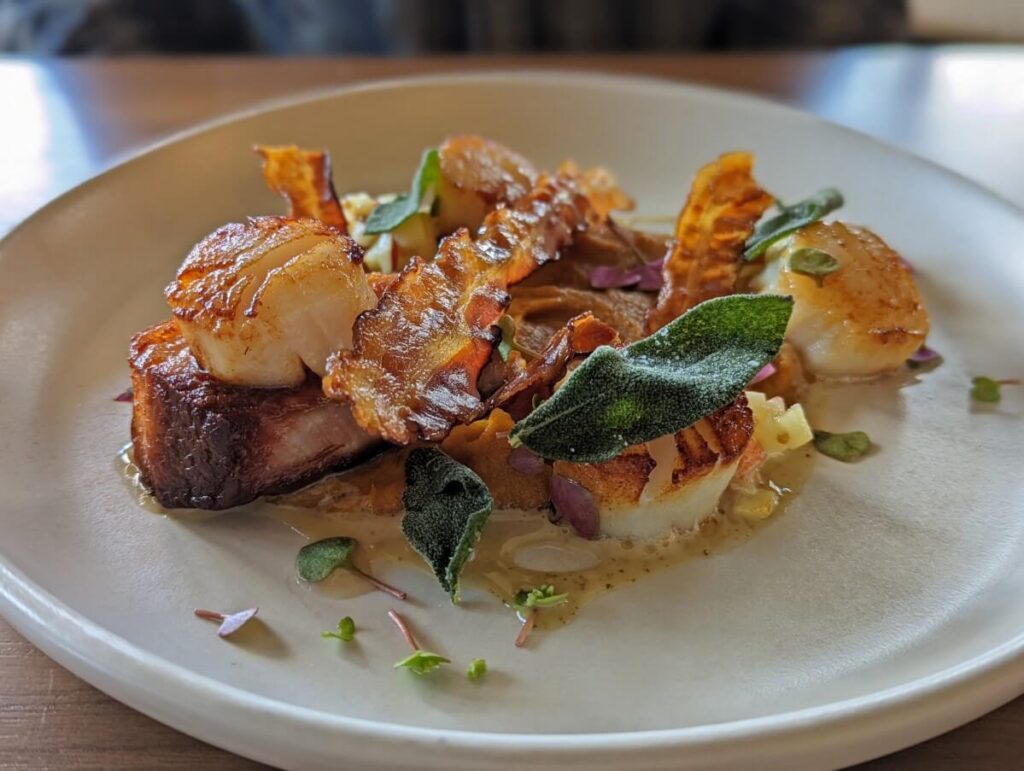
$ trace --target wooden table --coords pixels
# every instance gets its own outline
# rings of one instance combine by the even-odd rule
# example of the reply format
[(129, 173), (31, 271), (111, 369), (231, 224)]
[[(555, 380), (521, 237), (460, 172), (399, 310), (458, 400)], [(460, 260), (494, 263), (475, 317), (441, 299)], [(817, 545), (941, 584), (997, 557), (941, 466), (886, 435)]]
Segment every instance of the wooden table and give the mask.
[[(0, 234), (45, 201), (87, 177), (117, 156), (191, 124), (268, 99), (365, 79), (449, 70), (552, 67), (636, 73), (712, 84), (754, 92), (789, 103), (895, 143), (979, 181), (1022, 206), (1024, 196), (1024, 48), (923, 48), (855, 48), (829, 53), (616, 57), (591, 57), (386, 60), (350, 59), (157, 59), (0, 62)], [(210, 747), (125, 708), (56, 665), (0, 620), (0, 769), (171, 768), (253, 769), (261, 766)], [(863, 766), (874, 769), (1006, 769), (1024, 766), (1024, 697), (977, 721), (922, 745)]]

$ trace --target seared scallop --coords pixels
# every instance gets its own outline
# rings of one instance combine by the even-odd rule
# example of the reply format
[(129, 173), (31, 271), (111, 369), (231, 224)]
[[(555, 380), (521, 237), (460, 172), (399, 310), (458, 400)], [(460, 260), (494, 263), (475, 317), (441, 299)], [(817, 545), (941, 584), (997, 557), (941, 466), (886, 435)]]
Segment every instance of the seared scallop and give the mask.
[(754, 419), (745, 397), (741, 396), (735, 402), (675, 434), (628, 448), (612, 460), (596, 464), (556, 461), (553, 472), (578, 483), (590, 493), (598, 508), (600, 534), (620, 538), (651, 539), (673, 530), (683, 532), (693, 529), (704, 519), (715, 514), (721, 497), (736, 473), (741, 456), (753, 437)]
[(351, 347), (353, 325), (357, 315), (377, 302), (361, 265), (362, 251), (356, 243), (327, 226), (310, 219), (293, 220), (279, 217), (260, 217), (223, 226), (209, 235), (193, 248), (165, 293), (181, 332), (201, 366), (221, 382), (243, 386), (272, 388), (298, 386), (305, 381), (308, 369), (323, 376), (327, 357), (334, 351)]
[[(807, 370), (823, 378), (867, 378), (897, 369), (923, 344), (929, 329), (929, 319), (910, 269), (897, 252), (869, 230), (840, 222), (826, 223), (818, 222), (803, 228), (778, 247), (775, 258), (770, 260), (759, 282), (765, 291), (793, 296), (795, 303), (786, 338), (799, 350)], [(834, 272), (807, 275), (793, 259), (802, 250), (820, 250), (835, 259)]]

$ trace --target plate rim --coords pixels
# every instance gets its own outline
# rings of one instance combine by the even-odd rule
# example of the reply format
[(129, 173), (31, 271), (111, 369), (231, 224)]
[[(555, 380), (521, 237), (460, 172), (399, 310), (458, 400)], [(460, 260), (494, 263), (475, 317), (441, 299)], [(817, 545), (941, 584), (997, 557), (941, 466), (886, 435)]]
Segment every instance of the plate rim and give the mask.
[[(13, 564), (0, 545), (0, 611), (31, 642), (78, 676), (108, 694), (116, 683), (127, 690), (114, 696), (137, 710), (210, 743), (248, 757), (262, 757), (220, 740), (221, 734), (181, 727), (184, 720), (144, 706), (142, 696), (132, 697), (128, 684), (160, 679), (172, 686), (167, 692), (152, 691), (153, 702), (171, 707), (198, 699), (230, 709), (254, 709), (274, 719), (321, 730), (348, 739), (371, 738), (381, 742), (381, 749), (433, 748), (444, 753), (467, 753), (460, 758), (497, 761), (499, 753), (531, 751), (554, 753), (550, 759), (559, 763), (597, 753), (629, 753), (632, 760), (652, 759), (636, 753), (653, 753), (672, 762), (715, 761), (715, 757), (695, 758), (675, 753), (759, 749), (775, 759), (824, 758), (855, 762), (891, 752), (950, 730), (1024, 693), (1024, 631), (1000, 645), (943, 670), (866, 695), (814, 707), (739, 720), (675, 728), (599, 733), (504, 733), (420, 727), (334, 714), (256, 694), (194, 671), (141, 648), (88, 619), (39, 586)], [(659, 77), (574, 70), (529, 68), (450, 72), (374, 80), (305, 90), (301, 93), (265, 100), (250, 107), (210, 119), (114, 157), (93, 174), (50, 199), (6, 232), (0, 240), (0, 265), (7, 245), (24, 228), (116, 171), (151, 153), (229, 124), (267, 113), (360, 92), (423, 86), (502, 82), (646, 88), (776, 112), (831, 127), (948, 176), (1024, 221), (1024, 207), (963, 174), (889, 142), (777, 101), (735, 90)], [(850, 735), (813, 747), (780, 747), (778, 742), (812, 731), (848, 729)]]

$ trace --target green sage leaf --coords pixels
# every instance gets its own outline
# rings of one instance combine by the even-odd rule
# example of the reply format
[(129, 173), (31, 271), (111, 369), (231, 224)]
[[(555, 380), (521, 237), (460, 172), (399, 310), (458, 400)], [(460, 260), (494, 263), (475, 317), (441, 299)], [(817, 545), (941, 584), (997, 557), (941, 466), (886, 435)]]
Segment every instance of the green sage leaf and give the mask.
[(315, 583), (324, 580), (338, 568), (350, 568), (352, 553), (357, 545), (357, 540), (346, 537), (331, 537), (308, 544), (299, 551), (296, 562), (297, 570), (300, 577), (307, 581)]
[(869, 437), (864, 431), (857, 431), (845, 433), (832, 433), (824, 431), (814, 431), (814, 445), (819, 452), (835, 459), (845, 462), (855, 461), (866, 454), (870, 450), (872, 445)]
[(676, 432), (734, 401), (756, 375), (778, 353), (792, 309), (792, 298), (775, 295), (732, 295), (702, 302), (651, 336), (618, 350), (604, 345), (593, 352), (549, 399), (514, 426), (509, 438), (514, 447), (523, 444), (545, 458), (598, 463), (613, 458), (625, 447)]
[(366, 234), (376, 234), (393, 231), (413, 215), (417, 213), (430, 193), (435, 193), (441, 173), (438, 152), (434, 147), (424, 151), (418, 168), (413, 178), (410, 191), (399, 196), (392, 201), (378, 205), (366, 220), (365, 230)]
[(492, 497), (484, 482), (471, 470), (436, 448), (417, 448), (410, 453), (405, 464), (406, 484), (403, 499), (405, 511), (402, 522), (402, 530), (409, 543), (426, 561), (453, 602), (458, 602), (460, 574), (493, 508)]
[(762, 255), (767, 248), (780, 239), (813, 222), (821, 219), (831, 212), (841, 207), (844, 202), (843, 196), (835, 188), (826, 188), (810, 198), (791, 205), (778, 205), (778, 213), (760, 222), (745, 244), (744, 260), (751, 261)]
[(794, 272), (814, 278), (820, 287), (825, 277), (837, 271), (840, 267), (840, 263), (837, 258), (825, 251), (811, 247), (806, 247), (795, 250), (789, 258), (790, 269)]

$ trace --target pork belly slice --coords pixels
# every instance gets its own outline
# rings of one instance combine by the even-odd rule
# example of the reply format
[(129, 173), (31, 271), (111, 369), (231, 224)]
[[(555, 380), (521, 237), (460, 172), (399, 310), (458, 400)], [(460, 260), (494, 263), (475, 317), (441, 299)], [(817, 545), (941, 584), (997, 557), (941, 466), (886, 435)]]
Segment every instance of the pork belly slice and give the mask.
[(347, 406), (324, 397), (319, 378), (312, 376), (296, 388), (258, 389), (222, 384), (200, 368), (173, 320), (138, 333), (131, 342), (129, 359), (133, 388), (132, 435), (135, 461), (145, 482), (158, 502), (165, 507), (223, 509), (243, 504), (261, 495), (284, 493), (363, 459), (381, 448), (381, 441), (358, 428)]

